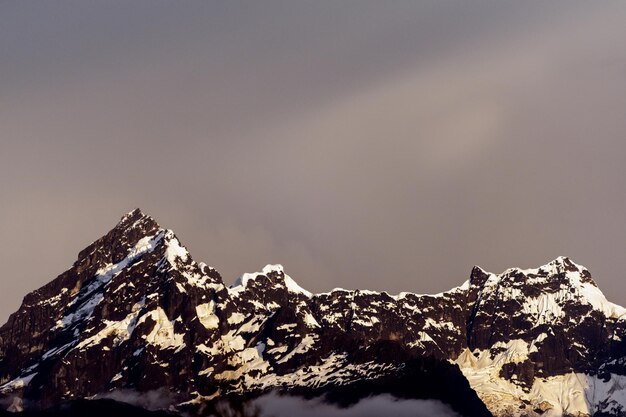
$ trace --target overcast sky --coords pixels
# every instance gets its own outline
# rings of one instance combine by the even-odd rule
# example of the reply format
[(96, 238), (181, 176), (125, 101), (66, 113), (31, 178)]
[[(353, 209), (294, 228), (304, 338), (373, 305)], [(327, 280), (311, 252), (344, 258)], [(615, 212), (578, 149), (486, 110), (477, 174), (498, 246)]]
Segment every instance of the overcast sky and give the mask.
[(610, 300), (626, 304), (626, 185), (626, 2), (381, 1), (96, 1), (0, 1), (0, 257), (1, 269), (0, 322), (17, 308), (23, 296), (70, 267), (81, 249), (108, 231), (124, 213), (138, 206), (176, 233), (195, 258), (216, 267), (230, 284), (241, 273), (260, 270), (266, 263), (282, 263), (289, 274), (305, 288), (319, 292), (337, 287), (429, 293), (442, 291), (466, 281), (474, 263), (496, 273), (512, 266), (535, 267), (563, 254), (588, 267)]

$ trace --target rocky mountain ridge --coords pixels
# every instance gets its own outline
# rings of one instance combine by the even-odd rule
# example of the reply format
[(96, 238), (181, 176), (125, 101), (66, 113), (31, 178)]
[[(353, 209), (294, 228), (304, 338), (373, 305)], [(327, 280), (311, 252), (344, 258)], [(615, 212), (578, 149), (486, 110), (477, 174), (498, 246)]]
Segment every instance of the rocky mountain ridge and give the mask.
[(243, 275), (233, 286), (227, 287), (216, 269), (194, 260), (172, 231), (163, 228), (138, 209), (128, 214), (107, 234), (80, 252), (73, 266), (50, 283), (26, 296), (19, 310), (0, 329), (0, 394), (13, 409), (47, 407), (68, 400), (99, 397), (111, 391), (130, 390), (141, 393), (161, 390), (175, 409), (200, 412), (220, 398), (250, 398), (271, 391), (310, 396), (322, 395), (341, 403), (348, 403), (373, 393), (387, 393), (406, 398), (437, 398), (449, 404), (461, 414), (505, 416), (626, 415), (626, 310), (607, 301), (586, 269), (563, 256), (535, 270), (510, 269), (496, 276), (475, 266), (468, 281), (455, 289), (435, 295), (338, 290), (312, 295), (288, 276), (280, 265), (267, 265), (261, 272)]

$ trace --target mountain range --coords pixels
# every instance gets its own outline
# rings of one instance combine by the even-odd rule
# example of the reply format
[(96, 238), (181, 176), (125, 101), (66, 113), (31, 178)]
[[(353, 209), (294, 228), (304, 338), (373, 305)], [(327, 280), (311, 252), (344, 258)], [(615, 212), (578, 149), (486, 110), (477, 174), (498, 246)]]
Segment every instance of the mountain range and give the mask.
[(626, 309), (607, 301), (587, 269), (564, 256), (536, 269), (511, 268), (498, 275), (474, 266), (467, 281), (448, 291), (434, 295), (337, 289), (314, 295), (298, 285), (280, 265), (268, 265), (258, 272), (244, 274), (229, 286), (215, 269), (194, 259), (172, 231), (161, 227), (154, 219), (137, 209), (125, 215), (113, 229), (80, 252), (71, 268), (25, 297), (20, 307), (0, 329), (0, 401), (5, 409), (38, 415), (65, 407), (69, 410), (122, 398), (157, 398), (159, 412), (216, 415), (224, 402), (240, 406), (269, 393), (312, 398), (347, 407), (373, 395), (385, 394), (404, 399), (435, 399), (448, 405), (458, 414), (468, 416), (626, 416)]

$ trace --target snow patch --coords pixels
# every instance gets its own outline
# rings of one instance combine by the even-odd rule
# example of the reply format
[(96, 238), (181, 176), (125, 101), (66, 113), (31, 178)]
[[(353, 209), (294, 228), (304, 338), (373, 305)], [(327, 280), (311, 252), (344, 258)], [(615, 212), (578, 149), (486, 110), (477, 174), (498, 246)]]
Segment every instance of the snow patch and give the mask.
[(114, 264), (109, 264), (99, 269), (96, 274), (87, 286), (83, 288), (70, 305), (76, 304), (80, 306), (76, 311), (65, 316), (57, 322), (53, 329), (68, 328), (77, 322), (91, 317), (95, 308), (104, 298), (102, 292), (94, 293), (101, 290), (106, 285), (123, 270), (134, 262), (143, 255), (153, 251), (162, 240), (165, 233), (161, 228), (154, 236), (148, 236), (140, 239), (123, 260)]
[(242, 315), (244, 314), (238, 312), (234, 312), (228, 317), (227, 322), (232, 325), (235, 325), (240, 323), (244, 321), (245, 319), (245, 315)]
[(215, 313), (215, 304), (212, 300), (208, 303), (202, 304), (196, 306), (196, 310), (197, 316), (202, 325), (209, 330), (218, 328), (219, 323), (219, 319)]
[(301, 294), (307, 297), (312, 297), (313, 294), (299, 286), (289, 275), (285, 274), (283, 266), (279, 264), (268, 264), (259, 272), (249, 273), (245, 273), (239, 277), (229, 289), (230, 294), (237, 296), (246, 289), (248, 283), (256, 279), (260, 276), (267, 276), (272, 273), (282, 275), (285, 286), (289, 292)]
[[(586, 416), (601, 412), (608, 412), (621, 408), (626, 409), (626, 376), (611, 374), (609, 379), (605, 381), (598, 377), (579, 373), (572, 373), (544, 378), (535, 378), (532, 386), (529, 390), (499, 376), (500, 371), (505, 364), (522, 362), (528, 358), (528, 354), (533, 351), (533, 347), (521, 340), (514, 340), (507, 343), (498, 343), (492, 347), (506, 349), (493, 357), (487, 349), (473, 353), (466, 348), (455, 362), (460, 368), (470, 384), (484, 403), (495, 416), (508, 416), (515, 417), (528, 415), (530, 411), (539, 408), (546, 410), (542, 416), (551, 417), (560, 417), (564, 415), (575, 415)], [(530, 404), (525, 408), (520, 409), (519, 404)], [(543, 340), (542, 334), (534, 342)]]
[(288, 361), (296, 355), (305, 353), (311, 349), (315, 344), (318, 337), (315, 335), (306, 334), (297, 346), (290, 352), (279, 360), (276, 362), (281, 364)]
[(137, 326), (143, 323), (150, 317), (155, 323), (150, 333), (143, 338), (150, 344), (159, 346), (162, 348), (176, 348), (184, 346), (183, 334), (175, 333), (173, 323), (170, 321), (165, 312), (161, 307), (157, 307), (157, 308), (142, 316), (138, 319)]
[(0, 393), (6, 393), (10, 392), (14, 390), (23, 388), (29, 385), (31, 381), (38, 373), (34, 373), (25, 376), (21, 376), (10, 381), (0, 386)]

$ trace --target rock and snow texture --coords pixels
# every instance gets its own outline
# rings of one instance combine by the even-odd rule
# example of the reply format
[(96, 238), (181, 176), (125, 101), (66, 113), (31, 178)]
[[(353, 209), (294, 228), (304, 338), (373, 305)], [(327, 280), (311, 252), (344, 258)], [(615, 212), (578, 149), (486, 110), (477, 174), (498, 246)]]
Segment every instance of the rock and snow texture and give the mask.
[(469, 280), (457, 288), (436, 295), (398, 294), (339, 289), (315, 295), (300, 287), (279, 265), (268, 265), (259, 272), (242, 275), (232, 286), (226, 286), (215, 269), (194, 260), (172, 231), (164, 229), (138, 209), (124, 216), (115, 228), (81, 252), (73, 266), (47, 285), (26, 296), (21, 307), (0, 330), (0, 395), (42, 407), (68, 399), (87, 398), (118, 390), (150, 391), (167, 388), (181, 407), (189, 407), (227, 395), (255, 396), (271, 390), (290, 393), (337, 394), (357, 400), (371, 392), (388, 393), (408, 398), (437, 398), (452, 404), (458, 412), (473, 415), (488, 415), (481, 401), (496, 415), (626, 415), (626, 310), (606, 300), (586, 269), (562, 257), (538, 269), (510, 269), (497, 276), (475, 267)]
[(520, 416), (534, 415), (557, 416), (626, 415), (626, 370), (623, 365), (626, 352), (626, 310), (608, 301), (593, 281), (588, 270), (566, 258), (560, 257), (550, 263), (537, 269), (522, 270), (514, 267), (497, 276), (475, 267), (471, 278), (472, 285), (480, 288), (468, 322), (468, 345), (455, 360), (480, 397), (495, 415)]

